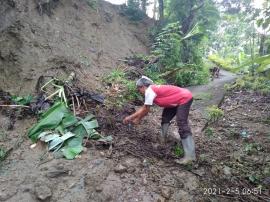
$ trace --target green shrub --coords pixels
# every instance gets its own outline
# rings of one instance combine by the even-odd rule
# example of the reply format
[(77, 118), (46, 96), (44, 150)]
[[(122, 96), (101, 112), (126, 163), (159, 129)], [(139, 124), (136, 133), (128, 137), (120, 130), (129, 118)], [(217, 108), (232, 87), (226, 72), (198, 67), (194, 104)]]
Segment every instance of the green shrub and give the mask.
[(207, 107), (207, 113), (208, 121), (212, 123), (213, 123), (217, 121), (221, 118), (222, 118), (224, 114), (223, 110), (219, 109), (217, 106), (213, 105), (214, 106)]
[(205, 130), (205, 133), (209, 138), (213, 136), (214, 134), (213, 128), (209, 127), (208, 126)]
[(160, 31), (160, 33), (156, 36), (153, 44), (151, 53), (159, 58), (158, 64), (152, 66), (151, 69), (159, 72), (162, 76), (164, 78), (170, 82), (180, 86), (185, 86), (201, 84), (208, 82), (208, 70), (204, 67), (202, 57), (202, 51), (198, 48), (200, 41), (200, 36), (197, 32), (196, 25), (192, 31), (184, 36), (181, 30), (181, 26), (179, 22), (174, 23), (170, 23)]
[(138, 1), (130, 0), (128, 0), (127, 5), (127, 6), (125, 5), (121, 7), (121, 13), (126, 16), (132, 21), (139, 21), (145, 18), (146, 16), (146, 14), (140, 9), (140, 5)]
[(88, 5), (89, 6), (93, 9), (96, 9), (97, 7), (97, 1), (99, 0), (86, 0), (86, 2)]
[(178, 158), (179, 157), (184, 155), (184, 151), (183, 148), (178, 145), (176, 145), (173, 150), (174, 156), (175, 154)]
[(257, 92), (258, 92), (264, 95), (268, 95), (270, 92), (270, 81), (267, 77), (259, 76), (245, 76), (241, 78), (238, 78), (235, 83), (231, 85), (227, 85), (226, 88), (228, 90), (233, 90), (231, 89), (238, 90), (251, 90)]
[(1, 147), (0, 148), (0, 161), (3, 161), (6, 157), (7, 154), (6, 149), (5, 149)]
[(229, 58), (225, 59), (222, 58), (217, 55), (213, 54), (214, 55), (209, 55), (208, 58), (209, 60), (218, 66), (225, 70), (233, 72), (236, 72), (237, 70), (233, 65), (233, 60)]
[(104, 78), (104, 82), (108, 84), (110, 84), (111, 88), (107, 90), (107, 95), (106, 104), (109, 108), (112, 107), (121, 108), (125, 103), (130, 102), (134, 102), (137, 100), (141, 99), (141, 96), (138, 91), (135, 84), (135, 81), (131, 81), (126, 78), (126, 75), (124, 71), (119, 69), (117, 69), (112, 71), (109, 75)]

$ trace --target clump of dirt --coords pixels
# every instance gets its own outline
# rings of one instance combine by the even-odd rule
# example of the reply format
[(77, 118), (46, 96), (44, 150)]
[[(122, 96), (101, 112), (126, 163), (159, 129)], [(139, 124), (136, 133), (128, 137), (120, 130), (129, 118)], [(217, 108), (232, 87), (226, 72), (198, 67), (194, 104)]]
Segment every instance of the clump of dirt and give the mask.
[(147, 37), (148, 29), (152, 22), (149, 18), (137, 23), (132, 23), (126, 18), (120, 15), (120, 6), (113, 5), (107, 2), (99, 1), (94, 6), (86, 0), (74, 1), (76, 0), (65, 1), (61, 0), (39, 1), (4, 0), (0, 9), (0, 41), (1, 45), (0, 56), (0, 84), (3, 90), (8, 91), (14, 94), (27, 94), (34, 91), (37, 79), (41, 76), (67, 77), (70, 72), (74, 71), (86, 88), (95, 90), (101, 86), (100, 78), (122, 63), (119, 59), (139, 53), (144, 54), (148, 52), (149, 41)]

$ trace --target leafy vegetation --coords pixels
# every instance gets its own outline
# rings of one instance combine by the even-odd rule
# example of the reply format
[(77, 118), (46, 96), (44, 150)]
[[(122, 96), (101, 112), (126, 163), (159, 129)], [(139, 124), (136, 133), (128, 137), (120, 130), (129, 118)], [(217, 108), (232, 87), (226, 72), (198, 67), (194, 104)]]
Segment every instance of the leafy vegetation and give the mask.
[(209, 127), (208, 126), (205, 130), (205, 133), (210, 139), (214, 134), (213, 128)]
[(174, 23), (170, 23), (164, 28), (160, 32), (155, 39), (155, 42), (152, 47), (152, 53), (159, 58), (159, 68), (156, 68), (156, 72), (161, 73), (160, 77), (163, 77), (172, 82), (178, 85), (183, 86), (193, 85), (205, 83), (208, 77), (208, 71), (203, 67), (202, 57), (198, 55), (198, 58), (194, 53), (191, 57), (187, 57), (186, 52), (186, 43), (194, 43), (194, 38), (200, 38), (201, 36), (198, 25), (195, 25), (191, 31), (184, 36), (183, 32), (181, 30), (181, 26), (179, 22)]
[(231, 89), (240, 90), (250, 90), (258, 92), (264, 95), (269, 95), (270, 91), (270, 81), (268, 77), (262, 77), (264, 76), (257, 77), (249, 76), (245, 76), (241, 78), (238, 78), (234, 84), (230, 85), (226, 85), (225, 88), (228, 90), (233, 90)]
[(25, 96), (13, 96), (11, 97), (13, 102), (20, 105), (26, 105), (30, 103), (32, 101), (33, 97), (32, 95), (29, 95)]
[(0, 148), (0, 162), (4, 160), (5, 159), (7, 154), (6, 149), (5, 149), (1, 147)]
[(132, 21), (139, 21), (145, 18), (146, 17), (146, 13), (141, 9), (140, 8), (140, 2), (136, 0), (128, 0), (126, 6), (122, 6), (122, 13), (127, 16), (128, 16), (128, 18)]
[(227, 58), (229, 59), (224, 60), (224, 59), (215, 54), (211, 54), (213, 55), (209, 55), (208, 58), (209, 60), (219, 67), (228, 71), (235, 72), (238, 70), (238, 69), (234, 67), (232, 63), (233, 63), (233, 59)]
[(223, 117), (224, 113), (222, 110), (217, 107), (217, 106), (214, 105), (207, 108), (208, 117), (208, 121), (212, 123), (216, 122), (217, 121), (221, 118)]
[(183, 148), (178, 145), (175, 145), (173, 150), (175, 155), (178, 157), (183, 156), (184, 155), (184, 151)]
[(89, 6), (93, 9), (96, 9), (97, 8), (98, 0), (86, 0), (86, 1), (88, 5)]
[(38, 123), (31, 128), (28, 133), (28, 136), (35, 142), (39, 139), (44, 142), (48, 143), (48, 151), (59, 151), (68, 159), (74, 159), (83, 149), (82, 143), (84, 138), (97, 139), (104, 138), (94, 129), (98, 127), (98, 123), (93, 115), (89, 115), (83, 119), (73, 116), (63, 102), (56, 102), (52, 107), (42, 114), (41, 118)]
[(141, 96), (138, 91), (135, 84), (134, 80), (128, 80), (126, 75), (124, 71), (120, 69), (116, 69), (111, 72), (111, 74), (104, 78), (104, 82), (105, 82), (111, 86), (107, 91), (108, 98), (106, 100), (106, 107), (111, 108), (121, 108), (125, 103), (130, 102), (134, 102), (139, 99), (141, 98)]

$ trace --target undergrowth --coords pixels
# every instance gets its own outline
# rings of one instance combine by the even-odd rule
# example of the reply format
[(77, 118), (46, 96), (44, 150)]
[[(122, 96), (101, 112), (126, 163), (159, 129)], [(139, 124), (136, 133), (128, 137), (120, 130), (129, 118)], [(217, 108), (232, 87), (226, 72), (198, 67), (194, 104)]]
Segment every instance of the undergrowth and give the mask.
[(226, 90), (251, 90), (259, 93), (263, 95), (269, 95), (270, 93), (270, 79), (266, 77), (262, 76), (245, 76), (241, 78), (238, 78), (234, 84), (230, 85), (226, 85), (224, 86)]

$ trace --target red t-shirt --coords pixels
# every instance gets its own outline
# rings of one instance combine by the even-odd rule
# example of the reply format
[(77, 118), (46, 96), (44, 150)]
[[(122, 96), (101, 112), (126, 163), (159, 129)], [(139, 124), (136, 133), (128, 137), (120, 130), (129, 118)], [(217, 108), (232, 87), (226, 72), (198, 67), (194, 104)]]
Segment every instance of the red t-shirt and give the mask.
[(187, 103), (189, 101), (192, 99), (192, 94), (188, 89), (182, 88), (176, 86), (170, 85), (150, 85), (149, 87), (156, 95), (152, 97), (154, 97), (153, 102), (158, 105), (162, 107), (172, 107)]

